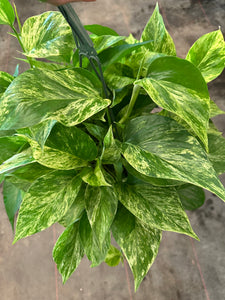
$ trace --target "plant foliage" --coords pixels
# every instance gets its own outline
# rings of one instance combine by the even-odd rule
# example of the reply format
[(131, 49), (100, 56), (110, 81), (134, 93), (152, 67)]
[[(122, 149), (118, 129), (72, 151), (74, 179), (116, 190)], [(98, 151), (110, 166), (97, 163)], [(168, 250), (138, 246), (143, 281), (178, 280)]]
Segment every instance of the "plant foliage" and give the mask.
[[(217, 176), (225, 172), (225, 141), (212, 122), (211, 117), (223, 113), (210, 98), (207, 84), (221, 73), (225, 64), (225, 43), (220, 30), (208, 33), (195, 42), (184, 59), (177, 58), (174, 42), (165, 27), (157, 5), (139, 40), (131, 36), (127, 37), (121, 36), (111, 29), (98, 25), (86, 26), (101, 60), (110, 98), (105, 100), (101, 83), (86, 60), (84, 68), (80, 68), (71, 30), (59, 12), (48, 12), (29, 18), (21, 26), (17, 15), (8, 0), (0, 0), (0, 23), (9, 25), (17, 38), (30, 69), (18, 75), (18, 67), (14, 76), (0, 71), (0, 170), (6, 211), (13, 228), (16, 213), (19, 208), (14, 242), (43, 230), (57, 222), (66, 227), (53, 249), (53, 257), (65, 282), (76, 269), (85, 254), (95, 267), (104, 261), (111, 266), (117, 265), (125, 256), (132, 270), (137, 290), (157, 255), (163, 230), (185, 234), (197, 239), (184, 209), (195, 209), (204, 203), (203, 188), (209, 190), (225, 201), (225, 190)], [(121, 250), (111, 245), (112, 235)], [(20, 25), (19, 31), (14, 27), (15, 17)]]

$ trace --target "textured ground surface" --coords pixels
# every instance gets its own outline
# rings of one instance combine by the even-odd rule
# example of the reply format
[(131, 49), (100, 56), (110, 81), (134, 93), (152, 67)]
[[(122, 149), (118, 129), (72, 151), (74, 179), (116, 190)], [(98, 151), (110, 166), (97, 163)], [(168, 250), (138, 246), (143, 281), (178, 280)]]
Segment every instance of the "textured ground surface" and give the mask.
[[(225, 216), (225, 205), (212, 194), (207, 193), (207, 200), (204, 206), (198, 210), (189, 214), (192, 226), (200, 238), (200, 243), (185, 236), (172, 233), (165, 233), (160, 248), (159, 254), (153, 266), (135, 295), (133, 291), (133, 285), (132, 276), (127, 265), (111, 268), (104, 264), (99, 267), (91, 269), (87, 260), (83, 260), (78, 269), (63, 287), (51, 257), (51, 252), (56, 239), (62, 230), (60, 226), (54, 226), (43, 232), (23, 240), (12, 246), (13, 235), (3, 207), (2, 198), (0, 201), (0, 300), (89, 300), (124, 300), (128, 299), (143, 300), (221, 300), (225, 299), (225, 228), (224, 224)], [(203, 34), (216, 29), (220, 26), (225, 33), (225, 0), (179, 0), (161, 0), (159, 4), (167, 27), (175, 42), (179, 56), (184, 57), (192, 43)], [(154, 8), (156, 2), (152, 0), (97, 0), (97, 3), (84, 3), (74, 5), (84, 24), (98, 23), (112, 27), (121, 34), (125, 35), (131, 32), (138, 37)], [(0, 69), (13, 74), (17, 61), (11, 57), (16, 56), (17, 43), (13, 38), (6, 34), (6, 27), (0, 26)], [(23, 21), (28, 17), (53, 8), (49, 5), (42, 4), (35, 0), (15, 0), (19, 13)], [(221, 108), (225, 110), (225, 74), (222, 74), (216, 81), (210, 84), (210, 92), (211, 96)], [(220, 130), (225, 132), (225, 117), (218, 117), (215, 121)], [(223, 179), (225, 184), (225, 175)]]

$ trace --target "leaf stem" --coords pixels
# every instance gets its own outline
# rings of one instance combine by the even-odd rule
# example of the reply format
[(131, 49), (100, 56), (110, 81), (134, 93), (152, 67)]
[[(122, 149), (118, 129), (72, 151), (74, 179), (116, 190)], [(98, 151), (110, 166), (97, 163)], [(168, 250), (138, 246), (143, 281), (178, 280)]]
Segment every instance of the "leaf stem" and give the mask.
[[(11, 27), (21, 47), (24, 53), (26, 52), (26, 51), (22, 42), (20, 35), (17, 31), (15, 27), (13, 26), (15, 25), (11, 25)], [(32, 59), (31, 58), (27, 56), (27, 59), (31, 67), (32, 69), (33, 67)]]
[(139, 92), (141, 88), (139, 85), (134, 85), (134, 87), (132, 93), (131, 99), (126, 112), (125, 114), (119, 122), (119, 124), (124, 124), (126, 122), (130, 115), (132, 111), (136, 101), (139, 94)]

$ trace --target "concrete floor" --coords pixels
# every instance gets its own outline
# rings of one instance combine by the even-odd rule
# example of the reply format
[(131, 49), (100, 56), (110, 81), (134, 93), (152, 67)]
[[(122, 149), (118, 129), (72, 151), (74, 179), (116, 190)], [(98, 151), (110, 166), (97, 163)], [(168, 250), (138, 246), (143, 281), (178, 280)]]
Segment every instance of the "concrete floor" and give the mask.
[[(158, 256), (154, 264), (135, 295), (133, 291), (133, 282), (132, 275), (126, 263), (115, 268), (110, 268), (105, 263), (98, 267), (91, 269), (88, 261), (84, 259), (76, 271), (64, 286), (52, 260), (51, 253), (54, 244), (62, 229), (59, 225), (55, 225), (48, 229), (31, 237), (22, 240), (12, 246), (13, 235), (4, 210), (2, 198), (0, 203), (0, 300), (73, 300), (88, 299), (123, 300), (129, 299), (142, 300), (225, 300), (225, 228), (224, 224), (225, 216), (225, 204), (220, 200), (210, 193), (206, 193), (207, 200), (204, 206), (195, 212), (188, 213), (193, 227), (201, 241), (197, 242), (186, 236), (173, 233), (164, 233)], [(179, 56), (184, 57), (192, 43), (200, 36), (221, 26), (225, 33), (225, 5), (224, 0), (201, 1), (197, 0), (161, 0), (159, 4), (167, 27), (175, 42)], [(131, 32), (138, 37), (154, 8), (156, 2), (152, 0), (113, 0), (97, 0), (97, 3), (81, 3), (74, 6), (84, 24), (90, 24), (99, 23), (113, 28), (123, 35)], [(13, 74), (17, 61), (13, 58), (18, 47), (15, 40), (7, 34), (8, 28), (0, 26), (0, 69)], [(36, 0), (15, 0), (19, 14), (23, 21), (28, 17), (53, 8), (49, 5), (40, 3)], [(225, 111), (225, 74), (223, 73), (216, 81), (210, 84), (210, 92), (212, 99)], [(225, 132), (225, 116), (216, 118), (215, 122), (221, 131)], [(221, 176), (224, 184), (225, 184), (225, 176)]]

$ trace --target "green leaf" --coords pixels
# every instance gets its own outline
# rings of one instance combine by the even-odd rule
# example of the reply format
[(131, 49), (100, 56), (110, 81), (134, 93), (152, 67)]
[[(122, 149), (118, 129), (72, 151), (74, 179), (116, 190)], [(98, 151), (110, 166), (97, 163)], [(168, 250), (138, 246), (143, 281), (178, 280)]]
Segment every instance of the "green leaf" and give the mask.
[(83, 124), (86, 128), (89, 133), (94, 137), (100, 141), (103, 141), (105, 135), (107, 131), (107, 128), (104, 126), (100, 126), (102, 125), (95, 124), (84, 122), (84, 124)]
[(209, 149), (209, 158), (212, 164), (218, 175), (223, 174), (225, 171), (225, 139), (222, 135), (222, 133), (217, 130), (213, 125), (214, 124), (210, 124), (209, 133), (208, 131)]
[(12, 26), (15, 20), (15, 14), (13, 8), (8, 0), (1, 0), (0, 5), (0, 24), (3, 24)]
[(145, 41), (149, 41), (152, 40), (154, 41), (150, 44), (145, 45), (146, 48), (152, 52), (164, 53), (165, 54), (172, 55), (176, 56), (176, 51), (175, 46), (171, 37), (167, 31), (164, 24), (163, 19), (159, 11), (159, 8), (157, 3), (154, 11), (144, 30), (142, 34), (141, 40)]
[(84, 198), (86, 186), (85, 184), (82, 184), (80, 190), (73, 203), (69, 209), (63, 217), (59, 221), (59, 223), (65, 227), (67, 227), (71, 225), (73, 223), (79, 220), (82, 216), (82, 214), (85, 209), (85, 200)]
[(22, 191), (15, 186), (11, 183), (6, 180), (5, 179), (3, 186), (3, 195), (4, 203), (7, 214), (8, 217), (12, 227), (13, 232), (14, 230), (14, 224), (15, 216), (19, 208), (22, 201)]
[(111, 245), (108, 252), (106, 257), (105, 259), (105, 263), (109, 265), (111, 267), (117, 266), (120, 262), (123, 259), (122, 254), (117, 248), (112, 245)]
[(79, 191), (81, 184), (81, 179), (73, 173), (61, 171), (54, 171), (37, 179), (32, 185), (29, 190), (25, 195), (20, 209), (16, 227), (16, 233), (13, 244), (20, 239), (45, 229), (57, 222), (63, 217), (72, 204)]
[(9, 129), (16, 129), (26, 127), (30, 127), (46, 120), (56, 120), (67, 126), (73, 126), (80, 123), (94, 115), (108, 106), (110, 101), (101, 97), (100, 94), (102, 86), (99, 80), (88, 71), (79, 68), (74, 70), (63, 70), (59, 71), (41, 70), (35, 69), (26, 71), (15, 79), (5, 93), (0, 104), (0, 130)]
[(205, 198), (205, 194), (202, 188), (190, 184), (186, 184), (178, 187), (177, 188), (177, 192), (181, 201), (182, 205), (183, 205), (184, 209), (189, 210), (194, 210), (200, 207), (204, 204)]
[(5, 91), (14, 79), (14, 77), (7, 73), (2, 71), (0, 71), (0, 98), (1, 96)]
[(225, 189), (219, 180), (215, 171), (205, 152), (197, 140), (192, 136), (181, 126), (170, 118), (157, 115), (151, 115), (149, 116), (139, 117), (130, 121), (125, 130), (124, 144), (123, 149), (123, 154), (128, 163), (139, 172), (147, 176), (159, 178), (172, 179), (189, 183), (205, 188), (212, 192), (225, 201)]
[(84, 28), (88, 31), (98, 36), (107, 35), (115, 36), (119, 36), (117, 32), (112, 29), (108, 27), (97, 24), (94, 24), (90, 25), (84, 25)]
[(121, 159), (121, 152), (115, 139), (114, 138), (112, 127), (113, 126), (110, 126), (108, 131), (104, 138), (103, 145), (104, 145), (103, 150), (102, 156), (101, 158), (103, 163), (111, 164), (116, 163)]
[(113, 47), (106, 50), (101, 53), (100, 53), (99, 57), (102, 64), (103, 70), (104, 70), (114, 63), (118, 62), (120, 60), (127, 55), (131, 54), (134, 50), (138, 50), (140, 48), (144, 45), (152, 43), (150, 42), (152, 41), (148, 41), (139, 43), (131, 44), (125, 44)]
[(91, 186), (96, 186), (94, 187), (101, 186), (110, 186), (109, 182), (108, 184), (103, 174), (101, 164), (99, 160), (98, 158), (96, 165), (94, 170), (91, 166), (83, 169), (80, 175), (83, 181)]
[(148, 225), (144, 224), (139, 220), (132, 215), (129, 211), (122, 207), (118, 212), (115, 220), (113, 224), (112, 229), (113, 235), (116, 241), (121, 248), (124, 253), (133, 273), (135, 281), (135, 290), (137, 290), (141, 282), (147, 273), (149, 269), (154, 261), (157, 255), (161, 239), (161, 231)]
[(196, 235), (193, 231), (187, 216), (183, 209), (177, 193), (175, 189), (169, 188), (165, 188), (155, 187), (148, 184), (141, 184), (131, 185), (123, 184), (118, 186), (118, 193), (119, 201), (135, 216), (145, 224), (158, 229), (166, 231), (171, 231), (186, 234), (197, 239), (198, 239)]
[(216, 103), (211, 100), (210, 101), (210, 118), (212, 118), (219, 115), (224, 114), (225, 114), (225, 111), (221, 110), (217, 105)]
[(125, 40), (125, 37), (123, 36), (118, 36), (106, 35), (103, 35), (99, 36), (91, 36), (92, 42), (93, 40), (94, 47), (98, 54), (110, 47), (114, 46), (120, 42), (121, 41)]
[(207, 83), (213, 80), (221, 74), (224, 68), (225, 64), (225, 44), (223, 36), (221, 30), (217, 30), (204, 35), (197, 40), (190, 49), (187, 55), (186, 59), (193, 63), (201, 71), (204, 78)]
[(207, 86), (200, 72), (197, 68), (187, 61), (176, 57), (162, 57), (153, 61), (149, 68), (148, 77), (137, 81), (134, 83), (143, 87), (152, 99), (158, 106), (176, 114), (188, 124), (195, 133), (202, 141), (207, 149), (208, 142), (207, 139), (207, 134), (210, 106), (210, 100)]
[(121, 89), (129, 85), (133, 84), (133, 83), (135, 80), (135, 76), (133, 70), (128, 66), (124, 64), (120, 63), (116, 63), (108, 67), (104, 73), (104, 77), (108, 86), (112, 89)]
[(111, 237), (110, 236), (110, 232), (107, 233), (104, 242), (100, 247), (98, 240), (97, 240), (95, 235), (93, 232), (87, 216), (88, 215), (84, 214), (80, 221), (80, 224), (79, 231), (82, 243), (85, 253), (88, 258), (92, 263), (91, 267), (94, 267), (98, 265), (105, 260), (105, 259), (107, 255), (110, 244)]
[(16, 154), (7, 160), (3, 162), (0, 166), (0, 174), (2, 174), (13, 170), (14, 169), (24, 166), (31, 163), (35, 162), (34, 158), (32, 156), (32, 152), (30, 148), (28, 148), (20, 153)]
[(34, 16), (26, 20), (22, 28), (21, 36), (22, 42), (26, 51), (24, 54), (28, 57), (39, 58), (46, 58), (50, 60), (61, 62), (65, 62), (69, 63), (71, 59), (75, 45), (71, 29), (64, 18), (60, 12), (46, 12), (40, 15)]
[(56, 121), (54, 120), (47, 120), (43, 122), (33, 126), (32, 127), (24, 128), (17, 130), (17, 131), (20, 135), (25, 136), (37, 142), (42, 149), (44, 149), (43, 148), (48, 137), (52, 129), (56, 123)]
[(37, 163), (32, 163), (19, 168), (8, 174), (7, 175), (6, 179), (20, 189), (26, 192), (30, 187), (32, 183), (40, 177), (50, 172), (52, 172), (52, 169), (49, 169)]
[(68, 227), (60, 236), (57, 241), (54, 247), (53, 252), (53, 258), (61, 275), (62, 275), (62, 280), (64, 284), (78, 266), (84, 255), (84, 251), (81, 242), (79, 234), (79, 222), (76, 222)]
[(150, 177), (145, 175), (139, 172), (134, 168), (130, 165), (128, 164), (126, 160), (123, 160), (123, 164), (126, 169), (128, 172), (128, 174), (127, 183), (131, 184), (142, 183), (150, 183), (150, 184), (155, 186), (166, 187), (177, 186), (182, 184), (183, 183), (178, 181), (169, 179)]
[(20, 152), (21, 148), (22, 150), (26, 143), (23, 138), (16, 136), (2, 136), (4, 137), (0, 137), (0, 162), (1, 164), (12, 156)]
[(50, 135), (42, 149), (36, 141), (29, 139), (28, 140), (31, 146), (33, 152), (33, 156), (37, 162), (47, 167), (55, 169), (68, 170), (74, 169), (80, 167), (87, 166), (88, 162), (94, 160), (97, 155), (97, 149), (96, 145), (89, 135), (88, 135), (80, 129), (73, 127), (66, 127), (60, 124), (56, 124), (52, 130)]
[(118, 202), (117, 195), (112, 187), (95, 187), (87, 186), (86, 193), (85, 191), (85, 196), (86, 210), (89, 222), (101, 249), (103, 249), (105, 240), (115, 216), (117, 210), (117, 206)]

